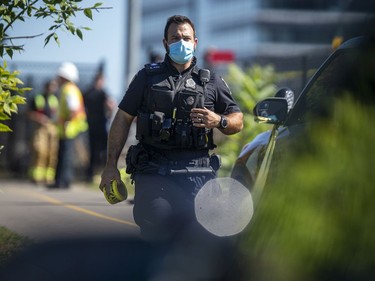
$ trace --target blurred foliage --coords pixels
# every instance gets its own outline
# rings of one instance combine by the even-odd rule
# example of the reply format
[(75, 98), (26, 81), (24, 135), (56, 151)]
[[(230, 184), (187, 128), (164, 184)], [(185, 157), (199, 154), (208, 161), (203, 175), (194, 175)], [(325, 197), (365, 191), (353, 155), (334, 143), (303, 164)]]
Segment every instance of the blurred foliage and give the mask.
[[(18, 71), (10, 72), (7, 69), (7, 65), (4, 57), (12, 58), (15, 51), (23, 51), (25, 46), (14, 43), (21, 39), (30, 39), (44, 34), (13, 36), (9, 36), (8, 31), (13, 29), (13, 25), (17, 22), (24, 22), (31, 18), (41, 20), (46, 18), (53, 19), (53, 24), (46, 26), (48, 33), (45, 37), (45, 45), (47, 45), (52, 37), (58, 45), (60, 44), (58, 34), (59, 30), (67, 31), (73, 35), (78, 36), (82, 41), (83, 37), (82, 30), (89, 30), (89, 27), (76, 27), (71, 19), (75, 17), (77, 13), (82, 13), (88, 18), (92, 20), (92, 10), (103, 9), (102, 3), (96, 3), (92, 6), (88, 7), (79, 7), (78, 3), (82, 1), (54, 0), (35, 1), (23, 0), (3, 0), (0, 6), (0, 56), (3, 60), (3, 64), (0, 68), (0, 121), (8, 120), (13, 113), (17, 113), (19, 104), (25, 104), (25, 98), (21, 96), (27, 91), (32, 89), (26, 87), (20, 88), (17, 86), (23, 84), (21, 80), (16, 77), (20, 74)], [(12, 130), (7, 126), (0, 122), (0, 132), (6, 132)]]
[[(25, 104), (25, 98), (19, 95), (12, 95), (12, 92), (16, 92), (22, 94), (26, 91), (30, 90), (30, 88), (20, 88), (19, 85), (23, 85), (23, 82), (18, 78), (19, 72), (17, 71), (10, 72), (6, 70), (7, 66), (6, 62), (4, 60), (4, 66), (0, 66), (0, 121), (9, 120), (11, 115), (18, 112), (18, 104)], [(11, 130), (6, 124), (0, 123), (0, 132), (6, 132)]]
[(283, 154), (283, 162), (278, 162), (278, 176), (271, 181), (264, 193), (259, 206), (247, 231), (243, 237), (242, 245), (247, 257), (243, 266), (249, 270), (248, 280), (289, 280), (372, 280), (374, 274), (375, 254), (375, 212), (374, 205), (375, 191), (374, 187), (375, 177), (374, 169), (375, 165), (375, 132), (372, 128), (375, 117), (375, 107), (361, 104), (349, 98), (335, 102), (333, 119), (312, 123), (303, 139), (297, 142), (302, 145)]
[(0, 227), (0, 269), (4, 266), (6, 262), (18, 252), (24, 248), (32, 244), (34, 242), (33, 241), (26, 237), (21, 236), (3, 227)]
[(238, 66), (232, 63), (228, 68), (228, 74), (225, 79), (228, 83), (234, 97), (244, 115), (244, 128), (240, 133), (228, 136), (223, 136), (223, 138), (217, 142), (218, 146), (216, 150), (216, 153), (222, 156), (222, 168), (219, 170), (222, 175), (220, 176), (228, 176), (235, 161), (244, 145), (251, 141), (259, 133), (269, 129), (270, 125), (259, 125), (254, 120), (253, 109), (257, 102), (267, 97), (272, 96), (276, 93), (276, 87), (275, 83), (280, 79), (276, 73), (273, 66), (269, 65), (266, 66), (254, 65), (244, 71)]

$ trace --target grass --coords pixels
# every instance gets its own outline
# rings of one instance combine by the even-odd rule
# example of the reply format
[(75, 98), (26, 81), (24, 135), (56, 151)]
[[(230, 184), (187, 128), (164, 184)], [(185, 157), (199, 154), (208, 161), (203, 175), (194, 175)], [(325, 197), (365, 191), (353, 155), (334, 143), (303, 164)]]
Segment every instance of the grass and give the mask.
[(19, 235), (11, 231), (4, 227), (0, 227), (0, 268), (14, 255), (19, 251), (25, 247), (31, 244), (32, 242), (29, 238)]

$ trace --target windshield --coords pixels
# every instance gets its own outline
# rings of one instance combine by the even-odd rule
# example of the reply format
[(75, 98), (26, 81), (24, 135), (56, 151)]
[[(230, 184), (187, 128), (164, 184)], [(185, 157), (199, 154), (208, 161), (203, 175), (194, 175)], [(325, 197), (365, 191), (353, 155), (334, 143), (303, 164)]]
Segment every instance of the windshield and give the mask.
[(325, 66), (317, 72), (303, 92), (300, 98), (292, 111), (287, 124), (305, 123), (307, 117), (318, 118), (328, 117), (332, 112), (333, 108), (333, 100), (346, 94), (350, 94), (357, 98), (361, 98), (370, 90), (365, 88), (369, 85), (373, 85), (375, 80), (374, 77), (375, 69), (374, 56), (364, 55), (365, 52), (355, 49), (344, 49), (337, 52), (330, 60), (326, 62)]

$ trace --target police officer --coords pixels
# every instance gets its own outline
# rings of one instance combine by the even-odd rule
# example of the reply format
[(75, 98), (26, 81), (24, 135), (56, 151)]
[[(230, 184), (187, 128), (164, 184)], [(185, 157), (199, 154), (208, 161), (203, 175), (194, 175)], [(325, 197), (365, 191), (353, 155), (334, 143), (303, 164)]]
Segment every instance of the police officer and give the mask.
[(194, 209), (194, 197), (199, 189), (209, 180), (215, 178), (219, 163), (218, 158), (214, 154), (210, 155), (209, 151), (215, 148), (213, 137), (213, 129), (218, 129), (224, 134), (228, 135), (240, 132), (243, 126), (243, 115), (233, 98), (227, 85), (221, 77), (206, 70), (198, 68), (194, 55), (198, 42), (194, 25), (190, 19), (184, 16), (176, 15), (168, 18), (164, 31), (163, 43), (166, 53), (163, 63), (148, 64), (136, 74), (121, 102), (112, 124), (109, 135), (107, 160), (99, 188), (108, 192), (112, 180), (120, 181), (120, 174), (117, 165), (120, 154), (127, 140), (132, 122), (137, 117), (136, 137), (140, 143), (130, 147), (127, 155), (127, 172), (132, 174), (132, 178), (135, 182), (134, 215), (135, 222), (140, 226), (142, 237), (154, 240), (166, 240), (171, 239), (186, 229), (185, 227), (195, 220)]

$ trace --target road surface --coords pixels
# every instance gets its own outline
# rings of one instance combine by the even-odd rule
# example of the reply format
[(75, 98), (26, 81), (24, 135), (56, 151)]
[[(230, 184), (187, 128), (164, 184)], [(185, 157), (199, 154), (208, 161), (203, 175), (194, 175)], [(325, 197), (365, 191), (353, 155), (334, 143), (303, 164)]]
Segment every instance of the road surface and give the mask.
[(236, 270), (231, 269), (233, 263), (233, 254), (227, 243), (210, 235), (203, 235), (195, 240), (194, 235), (203, 233), (193, 226), (182, 238), (169, 245), (147, 242), (140, 238), (139, 231), (132, 218), (132, 205), (129, 200), (115, 205), (108, 204), (99, 190), (77, 185), (68, 190), (49, 190), (21, 181), (8, 181), (0, 179), (0, 224), (17, 233), (27, 236), (36, 242), (9, 260), (4, 268), (0, 268), (0, 281), (23, 281), (27, 280), (44, 281), (79, 281), (88, 280), (92, 281), (157, 280), (239, 280), (235, 278), (226, 279), (220, 278), (226, 275), (229, 269), (232, 275)]
[(71, 189), (65, 190), (49, 190), (44, 187), (38, 187), (26, 181), (18, 180), (6, 180), (0, 179), (0, 226), (3, 226), (17, 233), (28, 237), (37, 242), (42, 242), (48, 240), (54, 240), (64, 238), (94, 237), (107, 236), (138, 235), (139, 230), (133, 221), (132, 212), (133, 205), (128, 200), (111, 206), (105, 199), (99, 189), (90, 188), (81, 184), (75, 184)]

